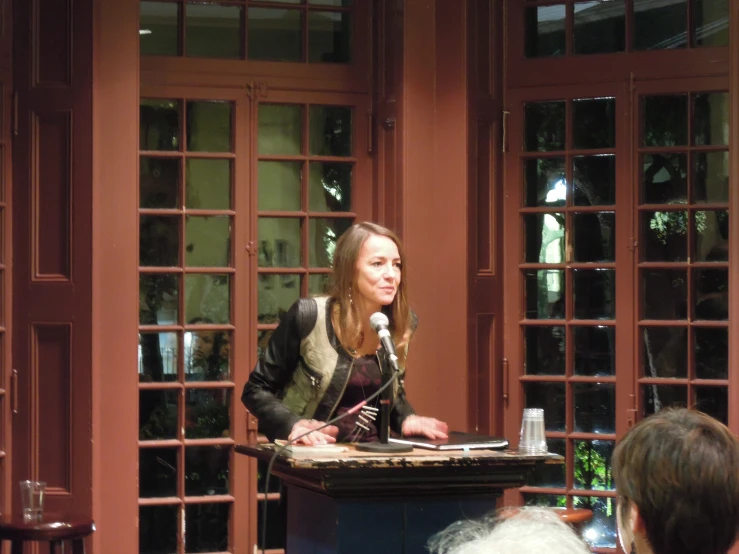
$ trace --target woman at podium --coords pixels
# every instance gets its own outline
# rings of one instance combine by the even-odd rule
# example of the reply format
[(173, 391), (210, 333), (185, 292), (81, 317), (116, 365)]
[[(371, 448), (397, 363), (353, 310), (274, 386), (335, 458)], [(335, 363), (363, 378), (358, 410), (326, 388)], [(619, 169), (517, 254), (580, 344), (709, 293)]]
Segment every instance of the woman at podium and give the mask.
[[(436, 419), (416, 415), (405, 396), (402, 378), (409, 346), (417, 321), (408, 304), (407, 283), (401, 278), (405, 255), (399, 238), (390, 230), (376, 224), (364, 222), (353, 225), (337, 241), (333, 262), (332, 283), (329, 296), (300, 299), (291, 306), (272, 335), (243, 390), (242, 403), (259, 420), (259, 430), (270, 439), (293, 439), (305, 435), (296, 442), (309, 445), (336, 442), (370, 442), (378, 437), (378, 398), (370, 401), (355, 413), (353, 409), (365, 401), (381, 387), (384, 356), (380, 355), (380, 340), (369, 319), (379, 311), (388, 317), (388, 328), (395, 347), (400, 375), (394, 382), (389, 421), (391, 431), (397, 434), (423, 436), (433, 439), (445, 439), (448, 429), (446, 424)], [(328, 420), (347, 412), (352, 412), (334, 425), (323, 427)]]

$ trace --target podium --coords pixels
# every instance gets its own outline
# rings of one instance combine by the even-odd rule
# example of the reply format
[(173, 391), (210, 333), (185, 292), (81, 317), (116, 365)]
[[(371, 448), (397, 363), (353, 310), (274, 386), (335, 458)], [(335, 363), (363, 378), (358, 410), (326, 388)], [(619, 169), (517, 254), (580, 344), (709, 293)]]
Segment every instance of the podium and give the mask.
[[(356, 451), (351, 445), (348, 452), (329, 457), (299, 458), (279, 455), (274, 464), (272, 474), (280, 478), (287, 489), (287, 525), (286, 554), (367, 554), (380, 552), (390, 554), (427, 554), (426, 543), (431, 536), (457, 520), (478, 517), (495, 509), (497, 499), (505, 489), (522, 486), (528, 474), (539, 464), (563, 462), (563, 457), (554, 454), (522, 455), (514, 452), (481, 450), (440, 452), (418, 449), (406, 454), (383, 455)], [(236, 445), (235, 452), (268, 462), (274, 452), (274, 445)]]

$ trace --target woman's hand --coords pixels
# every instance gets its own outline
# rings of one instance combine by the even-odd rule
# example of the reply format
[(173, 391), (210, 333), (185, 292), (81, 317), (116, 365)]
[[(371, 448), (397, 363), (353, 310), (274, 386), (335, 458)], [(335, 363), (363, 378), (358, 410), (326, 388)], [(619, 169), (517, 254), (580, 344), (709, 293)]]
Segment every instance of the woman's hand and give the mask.
[(406, 418), (403, 422), (401, 429), (403, 436), (423, 436), (432, 439), (443, 439), (447, 438), (448, 426), (447, 424), (434, 418), (411, 415)]
[(322, 426), (326, 422), (302, 419), (295, 423), (288, 437), (289, 442), (305, 433), (309, 433), (293, 443), (294, 444), (314, 445), (321, 444), (335, 443), (338, 430), (337, 426), (329, 426), (317, 431), (309, 432)]

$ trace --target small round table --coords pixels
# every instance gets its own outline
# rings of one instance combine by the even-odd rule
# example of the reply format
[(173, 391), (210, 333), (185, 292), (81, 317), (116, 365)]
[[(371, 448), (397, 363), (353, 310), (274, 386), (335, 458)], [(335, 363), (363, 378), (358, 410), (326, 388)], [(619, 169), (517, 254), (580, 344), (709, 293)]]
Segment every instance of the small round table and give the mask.
[(23, 554), (23, 543), (29, 541), (49, 541), (49, 554), (61, 554), (61, 544), (68, 540), (72, 547), (72, 554), (85, 554), (84, 538), (91, 534), (95, 529), (95, 525), (92, 519), (88, 517), (70, 516), (65, 514), (45, 513), (39, 521), (25, 521), (22, 516), (7, 514), (0, 517), (0, 554), (3, 552), (3, 541), (11, 541), (11, 554)]

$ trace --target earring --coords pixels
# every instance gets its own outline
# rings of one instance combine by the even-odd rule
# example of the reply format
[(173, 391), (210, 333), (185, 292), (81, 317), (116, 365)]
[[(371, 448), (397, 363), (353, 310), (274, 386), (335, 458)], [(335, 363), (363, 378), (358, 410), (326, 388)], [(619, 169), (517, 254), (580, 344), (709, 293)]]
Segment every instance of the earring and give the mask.
[(630, 554), (637, 554), (636, 547), (635, 548), (635, 543), (632, 539), (631, 546)]
[(352, 292), (352, 290), (350, 286), (349, 288), (348, 296), (350, 304), (351, 305), (353, 305)]

